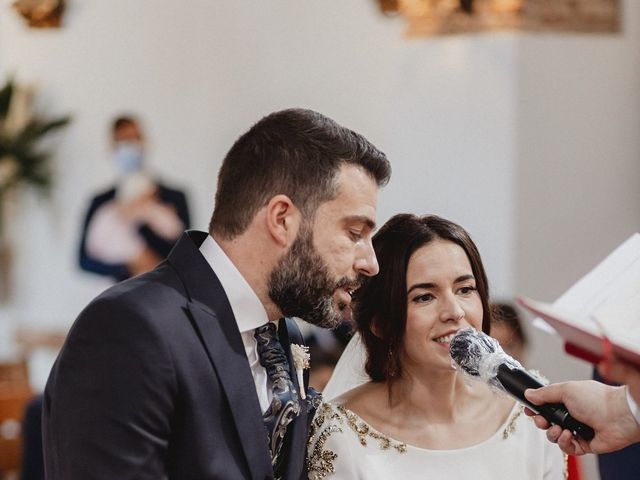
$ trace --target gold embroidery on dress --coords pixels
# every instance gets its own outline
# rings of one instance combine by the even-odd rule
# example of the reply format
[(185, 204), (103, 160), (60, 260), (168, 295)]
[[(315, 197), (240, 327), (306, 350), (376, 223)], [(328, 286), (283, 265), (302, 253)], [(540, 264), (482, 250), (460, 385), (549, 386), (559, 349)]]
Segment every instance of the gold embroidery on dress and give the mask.
[(367, 446), (367, 437), (370, 437), (378, 441), (379, 447), (383, 450), (387, 450), (392, 447), (400, 453), (405, 453), (407, 448), (406, 444), (394, 441), (378, 432), (374, 430), (367, 424), (363, 421), (358, 421), (359, 417), (354, 413), (348, 410), (344, 406), (340, 405), (337, 408), (345, 417), (349, 426), (358, 436), (361, 446)]
[[(367, 437), (377, 440), (382, 450), (394, 449), (401, 453), (406, 453), (406, 444), (394, 441), (369, 427), (364, 421), (360, 421), (358, 416), (340, 405), (336, 407), (337, 411), (329, 404), (323, 403), (318, 410), (315, 417), (311, 423), (309, 434), (308, 448), (310, 453), (307, 460), (307, 466), (310, 480), (320, 480), (335, 472), (334, 462), (338, 456), (335, 452), (324, 447), (329, 436), (336, 432), (343, 432), (342, 426), (346, 423), (357, 435), (361, 446), (367, 446)], [(329, 425), (325, 426), (328, 421)]]
[(307, 467), (310, 479), (320, 480), (335, 472), (334, 462), (338, 455), (331, 450), (323, 448), (330, 434), (343, 431), (338, 425), (329, 425), (318, 437), (313, 446), (316, 432), (320, 431), (327, 420), (336, 420), (341, 421), (340, 416), (333, 411), (330, 404), (323, 403), (318, 410), (310, 426), (309, 434), (308, 447), (310, 454), (307, 459)]
[(511, 434), (515, 432), (516, 428), (516, 422), (519, 417), (522, 413), (522, 409), (521, 407), (518, 411), (513, 414), (504, 430), (503, 431), (503, 439), (507, 439)]

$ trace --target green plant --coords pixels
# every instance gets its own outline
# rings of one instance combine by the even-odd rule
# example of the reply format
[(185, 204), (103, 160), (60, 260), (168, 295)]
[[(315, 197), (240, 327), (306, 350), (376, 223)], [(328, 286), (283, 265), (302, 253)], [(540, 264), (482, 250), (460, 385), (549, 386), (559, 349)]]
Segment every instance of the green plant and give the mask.
[[(52, 172), (50, 162), (50, 152), (44, 151), (39, 147), (40, 140), (47, 134), (68, 124), (70, 120), (68, 116), (47, 120), (32, 116), (30, 102), (30, 93), (26, 90), (19, 90), (13, 81), (9, 80), (0, 91), (0, 215), (6, 193), (22, 184), (27, 184), (46, 192), (50, 187), (52, 179)], [(2, 228), (2, 220), (0, 216), (0, 229)]]

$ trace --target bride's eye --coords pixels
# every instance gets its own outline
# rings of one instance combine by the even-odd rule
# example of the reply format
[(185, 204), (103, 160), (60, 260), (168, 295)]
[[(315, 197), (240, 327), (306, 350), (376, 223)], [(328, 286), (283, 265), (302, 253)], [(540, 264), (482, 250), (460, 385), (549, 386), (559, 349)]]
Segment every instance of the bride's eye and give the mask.
[(476, 287), (472, 286), (464, 286), (459, 289), (459, 292), (464, 295), (468, 295), (472, 293), (477, 290)]
[(434, 299), (436, 297), (430, 293), (424, 293), (413, 298), (413, 302), (416, 303), (425, 303), (430, 301)]

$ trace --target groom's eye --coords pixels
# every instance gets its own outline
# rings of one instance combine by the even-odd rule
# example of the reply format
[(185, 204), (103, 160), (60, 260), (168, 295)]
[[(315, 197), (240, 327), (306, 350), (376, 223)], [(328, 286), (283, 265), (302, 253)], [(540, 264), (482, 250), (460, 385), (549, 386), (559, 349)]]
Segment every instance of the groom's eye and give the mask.
[(362, 231), (350, 230), (349, 233), (350, 236), (353, 241), (358, 241), (362, 239)]

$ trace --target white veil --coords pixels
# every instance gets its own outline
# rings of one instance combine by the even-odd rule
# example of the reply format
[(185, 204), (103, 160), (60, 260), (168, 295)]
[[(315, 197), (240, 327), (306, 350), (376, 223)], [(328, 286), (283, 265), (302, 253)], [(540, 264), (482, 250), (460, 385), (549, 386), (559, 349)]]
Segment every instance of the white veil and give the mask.
[(361, 339), (360, 335), (356, 332), (351, 339), (336, 365), (333, 373), (323, 392), (323, 401), (330, 401), (355, 387), (365, 383), (370, 380), (364, 369), (366, 355), (366, 351)]

